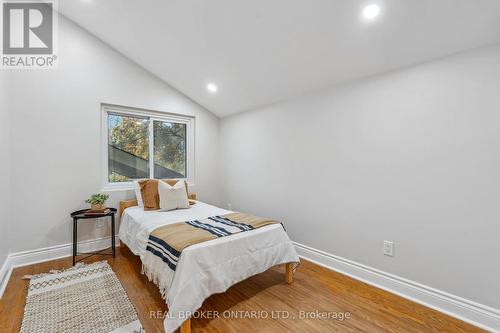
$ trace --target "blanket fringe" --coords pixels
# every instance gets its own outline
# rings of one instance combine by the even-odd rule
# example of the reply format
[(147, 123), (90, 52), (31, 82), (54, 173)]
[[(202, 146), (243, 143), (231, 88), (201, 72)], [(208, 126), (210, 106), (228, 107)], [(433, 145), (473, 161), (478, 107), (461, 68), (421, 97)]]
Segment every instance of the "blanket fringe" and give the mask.
[(152, 253), (146, 252), (142, 257), (142, 266), (141, 273), (147, 276), (149, 281), (153, 282), (159, 289), (162, 296), (162, 299), (166, 300), (167, 296), (173, 277), (173, 271), (165, 270), (165, 263), (158, 257)]

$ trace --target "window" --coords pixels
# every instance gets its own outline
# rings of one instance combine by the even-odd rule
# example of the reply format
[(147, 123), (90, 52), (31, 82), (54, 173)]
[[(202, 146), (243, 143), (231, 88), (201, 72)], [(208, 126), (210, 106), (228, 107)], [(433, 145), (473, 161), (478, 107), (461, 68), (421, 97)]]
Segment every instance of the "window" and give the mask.
[(132, 188), (133, 179), (154, 178), (186, 179), (192, 183), (194, 166), (194, 118), (158, 112), (107, 105), (103, 105), (103, 151), (104, 189), (121, 188)]

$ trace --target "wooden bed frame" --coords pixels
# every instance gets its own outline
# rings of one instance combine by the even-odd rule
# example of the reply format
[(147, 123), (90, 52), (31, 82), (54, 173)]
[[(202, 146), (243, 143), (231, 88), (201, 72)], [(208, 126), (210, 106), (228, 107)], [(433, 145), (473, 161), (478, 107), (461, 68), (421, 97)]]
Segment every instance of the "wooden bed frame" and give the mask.
[[(287, 284), (293, 284), (293, 263), (285, 263), (285, 280)], [(125, 209), (129, 207), (133, 207), (138, 205), (137, 200), (132, 200), (120, 201), (119, 207), (120, 219)], [(180, 333), (191, 333), (191, 319), (186, 319), (182, 324), (180, 328)], [(196, 194), (191, 194), (187, 197), (191, 200), (196, 200)]]

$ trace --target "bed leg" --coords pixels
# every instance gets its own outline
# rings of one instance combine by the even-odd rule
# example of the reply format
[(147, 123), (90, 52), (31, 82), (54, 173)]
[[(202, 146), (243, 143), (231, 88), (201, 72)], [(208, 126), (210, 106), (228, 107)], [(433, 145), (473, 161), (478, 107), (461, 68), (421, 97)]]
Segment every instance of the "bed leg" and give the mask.
[(191, 322), (190, 318), (186, 320), (181, 324), (180, 331), (180, 333), (190, 333), (191, 331)]
[(293, 263), (286, 263), (285, 266), (285, 275), (286, 283), (289, 284), (293, 283)]

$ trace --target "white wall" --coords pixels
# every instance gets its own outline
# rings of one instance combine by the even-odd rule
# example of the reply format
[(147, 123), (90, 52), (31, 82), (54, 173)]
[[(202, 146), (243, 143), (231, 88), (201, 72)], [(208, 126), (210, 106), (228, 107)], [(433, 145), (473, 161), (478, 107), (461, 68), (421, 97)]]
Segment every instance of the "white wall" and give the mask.
[(0, 253), (0, 268), (1, 268), (8, 254), (8, 223), (10, 214), (9, 213), (9, 201), (10, 197), (9, 188), (9, 170), (10, 172), (9, 163), (9, 133), (7, 97), (5, 90), (6, 82), (5, 76), (0, 74), (0, 190)]
[[(192, 115), (196, 116), (196, 185), (193, 189), (203, 201), (218, 203), (218, 182), (216, 178), (216, 163), (219, 121), (217, 117), (139, 67), (63, 17), (59, 19), (59, 68), (55, 70), (40, 70), (10, 71), (9, 88), (11, 138), (12, 216), (9, 232), (10, 252), (33, 249), (71, 242), (70, 212), (87, 206), (83, 201), (91, 194), (101, 190), (100, 123), (100, 102)], [(81, 228), (80, 240), (106, 236), (107, 228), (94, 230), (92, 225)], [(121, 198), (132, 197), (132, 192), (112, 192), (109, 204), (116, 207)]]
[[(85, 207), (83, 200), (90, 194), (100, 190), (100, 102), (195, 115), (197, 119), (196, 146), (196, 191), (202, 201), (232, 203), (232, 208), (283, 219), (292, 240), (500, 309), (499, 222), (500, 168), (500, 47), (485, 49), (409, 69), (340, 86), (225, 119), (221, 122), (221, 137), (219, 142), (219, 119), (62, 17), (59, 33), (59, 69), (49, 71), (8, 71), (8, 86), (2, 90), (9, 95), (9, 107), (4, 107), (5, 98), (0, 98), (0, 155), (4, 163), (0, 163), (0, 186), (9, 191), (0, 191), (0, 211), (10, 208), (9, 218), (0, 217), (0, 260), (6, 252), (5, 233), (7, 220), (10, 253), (71, 242), (69, 211)], [(88, 227), (81, 230), (80, 239), (104, 236), (108, 230)], [(385, 238), (396, 243), (395, 258), (382, 256), (382, 242)], [(121, 198), (132, 197), (130, 192), (112, 192), (110, 205), (115, 206)], [(225, 185), (220, 199), (219, 184)]]
[[(289, 234), (294, 241), (500, 309), (500, 241), (500, 45), (452, 57), (420, 66), (335, 87), (221, 120), (221, 166), (220, 173), (224, 186), (222, 203), (231, 203), (233, 208), (280, 219), (285, 222)], [(395, 241), (395, 255), (392, 259), (382, 254), (383, 239)]]

